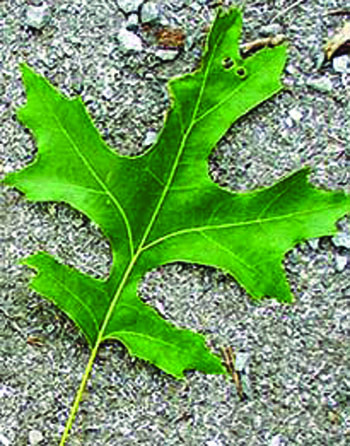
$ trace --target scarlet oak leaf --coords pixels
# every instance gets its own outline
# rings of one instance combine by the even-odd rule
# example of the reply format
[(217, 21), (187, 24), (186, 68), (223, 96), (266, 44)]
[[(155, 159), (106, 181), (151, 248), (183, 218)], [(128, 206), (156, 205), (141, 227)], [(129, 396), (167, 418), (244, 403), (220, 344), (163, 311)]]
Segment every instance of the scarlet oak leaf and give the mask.
[(159, 266), (178, 261), (191, 262), (217, 267), (231, 274), (253, 298), (272, 297), (282, 302), (292, 302), (293, 298), (282, 267), (282, 260), (286, 252), (305, 239), (335, 233), (335, 221), (350, 210), (350, 198), (343, 191), (332, 192), (315, 189), (307, 180), (308, 169), (303, 169), (267, 188), (245, 193), (237, 193), (224, 189), (213, 182), (208, 175), (208, 156), (219, 140), (236, 120), (281, 89), (280, 77), (286, 60), (286, 47), (265, 48), (245, 59), (238, 53), (242, 18), (239, 10), (233, 9), (227, 12), (220, 11), (209, 34), (200, 70), (169, 81), (169, 90), (172, 101), (162, 132), (153, 147), (141, 156), (126, 158), (108, 147), (94, 126), (80, 98), (69, 99), (60, 94), (49, 82), (26, 65), (21, 66), (27, 97), (27, 104), (19, 110), (18, 117), (33, 133), (38, 145), (38, 154), (33, 162), (21, 171), (7, 175), (3, 182), (18, 189), (32, 201), (61, 201), (69, 204), (97, 223), (110, 242), (113, 258), (110, 274), (106, 280), (99, 280), (62, 264), (46, 252), (35, 253), (22, 261), (37, 271), (31, 286), (63, 310), (83, 332), (91, 348), (91, 354), (59, 445), (64, 446), (73, 422), (100, 345), (106, 340), (118, 340), (126, 346), (130, 354), (146, 360), (173, 376), (182, 378), (185, 370), (192, 369), (214, 374), (227, 374), (218, 357), (209, 351), (201, 334), (173, 326), (139, 298), (136, 288), (145, 273)]
[(349, 197), (345, 193), (318, 190), (307, 181), (308, 169), (303, 169), (281, 180), (271, 187), (247, 193), (236, 193), (222, 188), (213, 182), (208, 175), (208, 157), (214, 146), (237, 119), (282, 89), (280, 78), (286, 59), (286, 47), (265, 48), (243, 61), (239, 53), (239, 38), (241, 30), (241, 12), (235, 9), (218, 14), (209, 35), (202, 65), (198, 71), (170, 80), (169, 87), (172, 103), (159, 138), (153, 147), (141, 156), (131, 157), (122, 156), (105, 144), (93, 124), (80, 98), (68, 99), (26, 65), (21, 66), (28, 102), (18, 113), (19, 119), (34, 133), (39, 150), (36, 160), (23, 170), (8, 175), (3, 181), (25, 193), (29, 200), (66, 202), (96, 222), (110, 242), (113, 255), (113, 265), (107, 280), (98, 280), (60, 263), (47, 253), (37, 253), (25, 259), (24, 263), (38, 270), (31, 287), (59, 306), (81, 329), (94, 352), (104, 340), (113, 339), (123, 342), (131, 354), (149, 361), (168, 373), (181, 378), (185, 369), (195, 369), (208, 373), (226, 373), (219, 359), (207, 349), (202, 335), (174, 327), (138, 297), (137, 287), (145, 273), (159, 266), (178, 261), (214, 266), (231, 274), (253, 298), (272, 297), (282, 302), (294, 301), (281, 266), (284, 254), (304, 239), (335, 233), (335, 221), (349, 211)]

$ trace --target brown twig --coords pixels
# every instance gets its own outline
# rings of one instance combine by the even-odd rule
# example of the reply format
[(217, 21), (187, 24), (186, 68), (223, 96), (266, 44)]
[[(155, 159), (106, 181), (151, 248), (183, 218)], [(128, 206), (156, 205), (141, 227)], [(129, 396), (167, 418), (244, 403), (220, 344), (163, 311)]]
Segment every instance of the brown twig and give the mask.
[(235, 355), (231, 346), (227, 347), (223, 347), (221, 348), (225, 363), (225, 365), (228, 371), (231, 375), (233, 380), (239, 397), (242, 402), (244, 399), (243, 389), (241, 381), (239, 372), (236, 371), (235, 366)]
[(243, 54), (248, 54), (246, 53), (254, 52), (261, 48), (268, 46), (269, 47), (273, 47), (279, 45), (285, 41), (286, 40), (286, 36), (282, 34), (277, 34), (279, 35), (263, 38), (257, 39), (253, 41), (243, 44), (240, 48)]
[(350, 15), (350, 9), (333, 9), (328, 11), (323, 15)]
[(44, 345), (42, 338), (34, 336), (28, 336), (27, 340), (27, 344), (35, 346), (39, 346), (40, 347)]

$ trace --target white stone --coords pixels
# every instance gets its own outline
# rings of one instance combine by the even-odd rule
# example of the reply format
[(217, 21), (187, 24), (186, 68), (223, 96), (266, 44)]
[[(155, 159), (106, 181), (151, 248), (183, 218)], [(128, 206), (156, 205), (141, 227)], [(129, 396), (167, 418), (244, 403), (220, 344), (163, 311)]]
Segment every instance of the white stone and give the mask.
[(29, 441), (30, 445), (36, 445), (40, 443), (43, 439), (43, 436), (41, 432), (37, 430), (31, 430), (29, 433)]
[(48, 22), (50, 18), (50, 11), (48, 7), (49, 6), (44, 5), (40, 6), (35, 6), (31, 5), (27, 7), (26, 19), (26, 23), (27, 25), (39, 30), (43, 28)]
[(280, 446), (281, 442), (281, 438), (280, 435), (274, 435), (276, 436), (272, 437), (269, 443), (269, 446)]
[(143, 0), (118, 0), (118, 2), (117, 2), (119, 7), (123, 12), (127, 14), (133, 12), (137, 12), (137, 11), (139, 7), (143, 2)]
[(289, 63), (286, 67), (285, 71), (289, 74), (293, 75), (297, 75), (298, 71), (298, 69), (291, 63)]
[(206, 445), (207, 446), (221, 446), (221, 443), (218, 442), (214, 440), (211, 440), (207, 442)]
[(155, 305), (156, 308), (162, 316), (166, 316), (165, 315), (164, 305), (160, 302), (156, 302)]
[(123, 434), (121, 435), (126, 436), (132, 433), (133, 432), (130, 428), (124, 427), (120, 427), (119, 430), (120, 434)]
[(319, 240), (318, 238), (315, 238), (308, 240), (308, 243), (313, 250), (317, 250), (319, 246)]
[(14, 393), (12, 388), (7, 386), (2, 385), (0, 388), (0, 399), (6, 397), (12, 396), (13, 394)]
[(273, 23), (262, 27), (259, 31), (260, 31), (261, 35), (266, 36), (274, 36), (278, 34), (281, 34), (283, 30), (280, 24), (274, 23)]
[(242, 386), (244, 394), (246, 395), (248, 399), (252, 400), (253, 399), (253, 395), (250, 381), (249, 377), (244, 372), (241, 377)]
[(143, 48), (141, 39), (135, 34), (131, 32), (124, 28), (122, 28), (119, 32), (117, 37), (119, 41), (122, 48), (123, 49), (129, 51), (142, 51)]
[(290, 117), (286, 117), (285, 122), (285, 123), (288, 128), (292, 128), (294, 124), (292, 119)]
[(4, 436), (4, 435), (0, 433), (0, 445), (3, 446), (10, 446), (10, 440)]
[(336, 255), (335, 261), (336, 263), (336, 269), (338, 272), (342, 272), (345, 268), (347, 264), (348, 260), (347, 256), (343, 255)]
[(6, 165), (2, 168), (2, 172), (6, 174), (11, 173), (13, 169), (10, 165)]
[(307, 81), (307, 85), (316, 90), (327, 93), (332, 91), (333, 89), (333, 85), (331, 80), (327, 77), (321, 77), (323, 78), (315, 79), (310, 79)]
[(350, 56), (347, 54), (341, 56), (333, 58), (333, 67), (336, 72), (343, 73), (350, 73)]
[(178, 54), (178, 51), (176, 50), (170, 50), (162, 49), (158, 49), (155, 53), (155, 55), (159, 58), (164, 61), (170, 61), (175, 59)]
[(148, 147), (150, 146), (156, 141), (157, 137), (157, 132), (153, 131), (155, 130), (151, 130), (147, 132), (144, 139), (143, 144), (144, 147)]
[(145, 3), (142, 7), (141, 12), (141, 19), (142, 23), (147, 23), (157, 21), (160, 15), (159, 5), (155, 2), (150, 1), (150, 2)]
[(339, 232), (339, 233), (335, 235), (332, 239), (333, 244), (337, 247), (343, 247), (349, 249), (350, 249), (350, 234), (348, 234), (344, 232)]
[(130, 16), (129, 14), (126, 24), (126, 28), (127, 30), (132, 31), (137, 30), (138, 26), (138, 15), (136, 14), (131, 14)]
[(115, 93), (113, 89), (111, 87), (107, 87), (102, 91), (101, 95), (104, 99), (108, 100), (108, 101), (112, 99)]
[(245, 369), (249, 359), (249, 354), (245, 352), (237, 352), (235, 360), (235, 369), (238, 371), (242, 371)]
[(294, 108), (290, 110), (289, 114), (292, 119), (297, 123), (299, 123), (303, 117), (303, 113), (298, 109), (296, 108)]

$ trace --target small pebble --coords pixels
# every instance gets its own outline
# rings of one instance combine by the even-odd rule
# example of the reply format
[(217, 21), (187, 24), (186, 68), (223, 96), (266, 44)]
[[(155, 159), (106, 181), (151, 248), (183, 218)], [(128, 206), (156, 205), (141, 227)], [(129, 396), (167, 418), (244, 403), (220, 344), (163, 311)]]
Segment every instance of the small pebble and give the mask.
[(298, 73), (298, 69), (291, 63), (289, 63), (286, 67), (285, 71), (287, 71), (285, 72), (291, 75), (296, 75)]
[(4, 435), (0, 433), (0, 445), (3, 446), (10, 446), (10, 440), (7, 439)]
[(12, 396), (13, 394), (13, 389), (11, 387), (3, 386), (3, 384), (0, 388), (0, 399), (8, 396)]
[(333, 67), (336, 72), (349, 74), (350, 72), (350, 56), (347, 54), (341, 56), (333, 58)]
[(112, 98), (115, 94), (114, 90), (110, 87), (106, 87), (102, 92), (101, 94), (102, 98), (103, 98), (109, 101), (109, 100), (113, 99)]
[(285, 124), (288, 128), (292, 128), (294, 124), (292, 119), (290, 117), (286, 117), (285, 120)]
[(41, 432), (37, 430), (31, 430), (29, 433), (29, 441), (30, 445), (36, 445), (40, 443), (43, 439), (43, 436)]
[(211, 441), (206, 442), (206, 446), (221, 446), (221, 443), (218, 442), (213, 440), (209, 440)]
[(132, 429), (123, 426), (119, 428), (119, 431), (121, 435), (126, 436), (130, 435), (133, 432)]
[(157, 57), (164, 61), (171, 61), (175, 59), (178, 54), (178, 51), (176, 50), (170, 50), (162, 49), (158, 49), (155, 53), (156, 57)]
[(160, 16), (160, 12), (158, 4), (155, 2), (149, 1), (151, 2), (146, 3), (142, 6), (141, 15), (141, 19), (142, 23), (147, 23), (154, 22), (158, 20)]
[(303, 113), (298, 109), (296, 108), (294, 108), (290, 110), (289, 114), (292, 119), (297, 123), (299, 123), (303, 117)]
[(132, 13), (133, 12), (137, 12), (139, 7), (143, 2), (143, 0), (118, 0), (117, 3), (120, 9), (126, 14)]
[(165, 312), (164, 305), (160, 302), (157, 301), (155, 304), (155, 307), (159, 312), (162, 316), (165, 316)]
[(237, 352), (235, 362), (235, 369), (238, 371), (242, 371), (245, 369), (249, 359), (249, 354), (245, 352)]
[(336, 265), (336, 269), (338, 272), (342, 272), (345, 268), (347, 264), (348, 259), (347, 256), (338, 254), (337, 256), (336, 254), (335, 261)]
[(137, 14), (131, 14), (130, 16), (129, 14), (126, 24), (126, 29), (130, 31), (136, 31), (138, 28), (138, 18)]
[(157, 132), (153, 131), (155, 130), (151, 130), (147, 132), (144, 139), (143, 144), (144, 147), (148, 147), (150, 146), (156, 141), (157, 137)]
[(344, 232), (339, 232), (339, 233), (335, 235), (332, 239), (333, 244), (337, 247), (343, 247), (349, 249), (350, 249), (350, 234), (348, 234)]
[(269, 446), (280, 446), (281, 444), (281, 439), (280, 435), (274, 435), (276, 436), (272, 437), (269, 443)]
[(251, 400), (253, 399), (253, 395), (251, 383), (248, 375), (246, 374), (242, 374), (241, 378), (243, 393), (246, 395), (249, 400)]
[(261, 27), (260, 32), (261, 35), (264, 36), (271, 36), (275, 35), (280, 34), (283, 32), (281, 25), (277, 24), (271, 24)]
[(45, 5), (40, 6), (36, 6), (30, 5), (27, 9), (26, 20), (26, 24), (31, 27), (39, 30), (41, 29), (49, 22), (50, 18), (50, 12), (49, 8)]
[(131, 32), (124, 28), (122, 28), (119, 32), (117, 37), (122, 49), (128, 51), (142, 51), (143, 48), (141, 39), (135, 34)]
[(329, 78), (325, 77), (317, 79), (310, 79), (307, 81), (307, 85), (312, 88), (318, 91), (328, 93), (332, 91), (333, 90), (333, 86), (332, 82)]
[(313, 250), (317, 250), (319, 246), (319, 240), (318, 238), (315, 238), (308, 240), (308, 243)]

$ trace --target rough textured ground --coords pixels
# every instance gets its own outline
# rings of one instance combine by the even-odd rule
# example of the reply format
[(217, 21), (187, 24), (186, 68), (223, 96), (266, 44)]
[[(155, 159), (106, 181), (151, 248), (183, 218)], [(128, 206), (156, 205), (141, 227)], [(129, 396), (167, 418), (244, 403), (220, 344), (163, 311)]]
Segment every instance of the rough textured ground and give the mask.
[[(240, 402), (233, 383), (218, 377), (189, 372), (185, 381), (177, 381), (144, 362), (130, 358), (123, 347), (113, 343), (102, 349), (68, 445), (105, 446), (141, 444), (145, 446), (297, 446), (350, 445), (350, 250), (349, 220), (344, 218), (339, 224), (343, 237), (314, 240), (293, 249), (284, 263), (297, 300), (293, 306), (284, 306), (268, 300), (254, 304), (232, 278), (210, 268), (175, 264), (150, 273), (141, 286), (142, 296), (173, 322), (204, 333), (213, 349), (219, 351), (220, 346), (232, 345), (235, 350), (249, 353), (248, 376), (251, 388), (250, 399)], [(205, 30), (215, 15), (214, 2), (196, 0), (160, 2), (152, 24), (142, 28), (139, 21), (146, 13), (126, 17), (115, 0), (2, 1), (0, 5), (0, 141), (2, 174), (25, 166), (36, 151), (32, 136), (16, 121), (15, 110), (24, 100), (18, 67), (19, 62), (26, 61), (69, 95), (81, 94), (95, 122), (107, 141), (123, 153), (134, 154), (145, 149), (145, 140), (160, 129), (168, 101), (165, 83), (169, 77), (192, 70), (199, 61)], [(0, 352), (0, 446), (56, 445), (89, 355), (88, 347), (71, 322), (51, 304), (26, 288), (32, 272), (16, 263), (19, 258), (40, 249), (56, 255), (65, 262), (100, 277), (107, 276), (110, 259), (109, 248), (98, 229), (83, 216), (63, 205), (28, 203), (18, 192), (2, 187), (0, 194), (1, 243)], [(276, 179), (304, 165), (312, 166), (312, 182), (325, 188), (349, 190), (350, 150), (349, 122), (350, 74), (337, 72), (332, 63), (322, 63), (324, 43), (347, 16), (333, 16), (326, 13), (343, 5), (344, 1), (245, 1), (244, 39), (252, 40), (272, 31), (286, 34), (289, 40), (289, 61), (284, 81), (288, 89), (240, 120), (227, 134), (210, 160), (210, 173), (221, 184), (240, 191), (272, 184)], [(180, 29), (187, 35), (185, 47), (174, 60), (164, 61), (173, 54), (159, 53), (160, 45), (152, 35), (153, 27), (166, 25)], [(49, 6), (41, 30), (35, 29), (28, 9), (41, 4)], [(127, 24), (140, 39), (122, 43), (120, 31)], [(28, 336), (41, 338), (42, 346), (27, 344)], [(135, 51), (126, 50), (126, 44), (135, 45)]]

